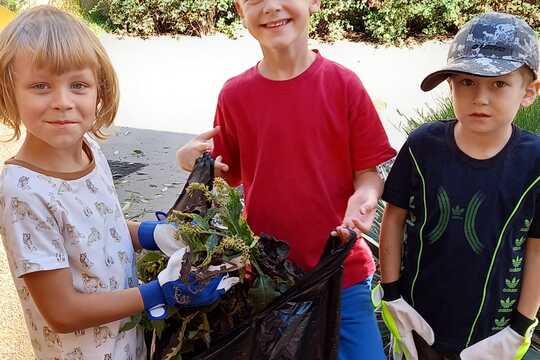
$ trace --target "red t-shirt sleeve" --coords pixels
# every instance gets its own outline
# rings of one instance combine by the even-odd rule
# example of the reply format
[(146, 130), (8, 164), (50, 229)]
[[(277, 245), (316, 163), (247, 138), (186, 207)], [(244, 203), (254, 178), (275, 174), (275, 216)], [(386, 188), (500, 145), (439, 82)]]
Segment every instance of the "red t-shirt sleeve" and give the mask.
[(355, 171), (359, 171), (372, 168), (390, 159), (396, 155), (396, 151), (389, 145), (388, 139), (379, 117), (369, 95), (358, 77), (354, 74), (349, 82), (348, 90), (349, 104), (350, 139), (351, 147), (351, 155), (353, 166)]
[(223, 93), (220, 93), (214, 119), (214, 127), (220, 126), (220, 132), (213, 138), (214, 146), (212, 154), (213, 159), (220, 155), (222, 156), (222, 161), (229, 166), (229, 171), (222, 175), (231, 186), (238, 186), (241, 182), (241, 177), (240, 160), (238, 142), (232, 117), (230, 115), (227, 111), (223, 99)]

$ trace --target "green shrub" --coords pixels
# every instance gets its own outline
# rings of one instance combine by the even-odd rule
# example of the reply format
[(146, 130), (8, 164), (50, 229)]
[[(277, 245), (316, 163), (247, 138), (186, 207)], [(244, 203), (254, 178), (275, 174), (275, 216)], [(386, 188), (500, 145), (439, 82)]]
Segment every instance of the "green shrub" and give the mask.
[(353, 33), (357, 33), (364, 32), (364, 25), (363, 18), (367, 15), (368, 7), (363, 1), (351, 0), (326, 0), (321, 3), (321, 9), (311, 16), (310, 31), (310, 36), (314, 38), (330, 41), (334, 41), (343, 39), (349, 36)]
[(366, 19), (366, 32), (374, 39), (383, 43), (388, 43), (397, 42), (411, 36), (427, 36), (431, 37), (453, 33), (470, 18), (474, 0), (441, 0), (437, 1), (427, 0), (386, 0), (379, 6), (372, 9)]
[[(320, 11), (312, 15), (310, 27), (311, 37), (327, 41), (333, 41), (345, 38), (368, 38), (380, 43), (400, 43), (411, 37), (427, 39), (453, 35), (464, 23), (477, 14), (487, 11), (500, 11), (519, 15), (527, 19), (528, 23), (540, 32), (540, 2), (536, 0), (322, 0)], [(234, 0), (72, 0), (80, 1), (82, 8), (88, 12), (88, 4), (99, 3), (100, 14), (108, 16), (108, 21), (116, 32), (144, 36), (165, 34), (205, 35), (219, 30), (233, 37), (239, 23), (234, 6)], [(6, 0), (12, 9), (28, 0)]]
[(108, 10), (111, 23), (116, 32), (145, 36), (160, 34), (179, 34), (200, 36), (213, 33), (218, 30), (227, 31), (230, 26), (234, 28), (236, 19), (233, 0), (147, 0), (143, 1), (137, 0), (109, 0)]
[(10, 10), (14, 12), (17, 12), (28, 5), (28, 1), (26, 0), (6, 0), (4, 3), (0, 2), (0, 4), (6, 7)]
[(386, 0), (379, 4), (372, 5), (365, 21), (366, 33), (378, 42), (387, 43), (401, 42), (406, 38), (413, 36), (420, 36), (430, 38), (438, 36), (447, 36), (456, 32), (464, 23), (477, 14), (490, 11), (506, 12), (524, 17), (533, 28), (540, 29), (540, 3), (535, 0), (442, 0), (435, 1), (428, 0)]

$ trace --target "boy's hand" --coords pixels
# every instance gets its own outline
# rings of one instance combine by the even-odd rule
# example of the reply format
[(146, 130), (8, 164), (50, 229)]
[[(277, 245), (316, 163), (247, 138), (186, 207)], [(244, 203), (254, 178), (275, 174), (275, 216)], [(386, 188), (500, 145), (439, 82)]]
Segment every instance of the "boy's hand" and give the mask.
[[(203, 133), (195, 137), (179, 149), (177, 151), (176, 156), (178, 165), (185, 171), (191, 172), (194, 166), (196, 160), (206, 152), (212, 152), (213, 147), (210, 141), (213, 137), (219, 133), (221, 127), (216, 127), (211, 130)], [(215, 160), (214, 166), (216, 177), (223, 172), (227, 172), (229, 168), (227, 164), (223, 163), (220, 155)]]
[(360, 237), (362, 233), (368, 232), (372, 225), (376, 214), (376, 209), (378, 201), (378, 194), (372, 191), (356, 191), (349, 199), (342, 225), (338, 226), (336, 229), (341, 238), (344, 239), (348, 238), (348, 232), (347, 228), (351, 229), (356, 232), (358, 237)]
[(482, 360), (499, 359), (518, 360), (523, 358), (531, 344), (532, 335), (538, 323), (538, 319), (531, 320), (518, 313), (513, 316), (511, 324), (502, 330), (487, 338), (464, 349), (460, 354), (461, 360)]

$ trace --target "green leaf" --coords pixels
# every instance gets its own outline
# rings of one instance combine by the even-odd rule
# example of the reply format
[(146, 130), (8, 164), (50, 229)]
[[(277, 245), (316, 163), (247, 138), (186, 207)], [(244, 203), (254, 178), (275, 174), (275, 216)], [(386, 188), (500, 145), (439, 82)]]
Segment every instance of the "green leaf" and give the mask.
[(128, 331), (134, 328), (141, 322), (142, 318), (142, 313), (139, 313), (131, 317), (130, 321), (129, 321), (122, 325), (122, 326), (119, 331), (119, 332), (123, 332)]
[(139, 256), (137, 260), (143, 262), (158, 262), (164, 258), (164, 256), (161, 252), (157, 251), (146, 251), (143, 255)]
[(151, 320), (152, 327), (153, 327), (156, 332), (157, 337), (161, 337), (161, 335), (166, 326), (166, 323), (164, 319), (160, 320)]
[(260, 273), (255, 282), (255, 287), (249, 290), (249, 297), (254, 307), (256, 312), (260, 312), (277, 297), (280, 295), (274, 288), (273, 280), (269, 276)]
[(209, 237), (207, 242), (206, 243), (206, 248), (208, 252), (211, 252), (219, 243), (220, 237), (214, 234)]
[(254, 239), (253, 233), (252, 232), (246, 220), (242, 217), (239, 221), (239, 236), (247, 245), (251, 245)]
[(205, 216), (205, 220), (210, 224), (214, 218), (218, 213), (219, 212), (217, 208), (209, 208)]
[(192, 214), (193, 221), (198, 225), (204, 229), (207, 230), (211, 229), (210, 228), (210, 226), (207, 220), (207, 219), (204, 218), (197, 214)]

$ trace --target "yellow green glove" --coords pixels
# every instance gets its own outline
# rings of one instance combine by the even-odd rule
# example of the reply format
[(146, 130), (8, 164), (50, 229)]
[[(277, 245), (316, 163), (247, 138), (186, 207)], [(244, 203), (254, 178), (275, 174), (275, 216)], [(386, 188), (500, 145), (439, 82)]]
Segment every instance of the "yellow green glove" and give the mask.
[(510, 325), (493, 335), (485, 339), (466, 348), (461, 352), (460, 356), (462, 360), (489, 360), (493, 359), (504, 360), (519, 360), (523, 358), (530, 346), (533, 333), (538, 323), (538, 319), (531, 320), (516, 311), (514, 314)]
[[(427, 344), (431, 346), (434, 342), (434, 335), (433, 331), (429, 325), (416, 310), (409, 305), (401, 296), (385, 296), (383, 286), (389, 290), (394, 290), (397, 286), (397, 282), (389, 284), (379, 285), (372, 290), (372, 299), (373, 303), (376, 308), (381, 307), (383, 319), (392, 337), (391, 343), (393, 356), (394, 360), (400, 360), (404, 358), (407, 360), (418, 360), (418, 355), (413, 336), (413, 330), (425, 340)], [(390, 291), (395, 294), (395, 291)]]

